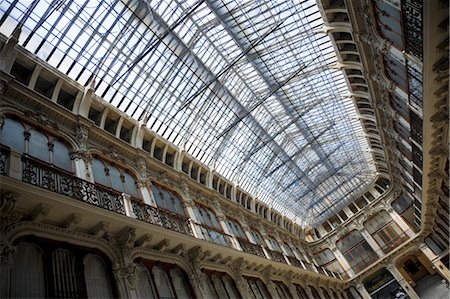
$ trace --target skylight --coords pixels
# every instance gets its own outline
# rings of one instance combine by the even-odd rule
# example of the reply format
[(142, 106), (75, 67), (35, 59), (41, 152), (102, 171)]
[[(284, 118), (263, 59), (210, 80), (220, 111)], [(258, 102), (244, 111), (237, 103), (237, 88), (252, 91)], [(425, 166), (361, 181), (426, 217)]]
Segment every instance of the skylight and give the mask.
[[(342, 71), (334, 67), (337, 60), (330, 38), (319, 30), (324, 24), (315, 0), (299, 1), (163, 1), (113, 0), (31, 1), (6, 0), (0, 3), (0, 32), (8, 37), (20, 21), (26, 18), (19, 43), (28, 50), (85, 86), (95, 77), (95, 93), (130, 116), (145, 123), (150, 129), (181, 148), (268, 205), (301, 225), (315, 225), (324, 221), (366, 190), (373, 179), (375, 170), (368, 146)], [(24, 18), (28, 10), (31, 17)]]

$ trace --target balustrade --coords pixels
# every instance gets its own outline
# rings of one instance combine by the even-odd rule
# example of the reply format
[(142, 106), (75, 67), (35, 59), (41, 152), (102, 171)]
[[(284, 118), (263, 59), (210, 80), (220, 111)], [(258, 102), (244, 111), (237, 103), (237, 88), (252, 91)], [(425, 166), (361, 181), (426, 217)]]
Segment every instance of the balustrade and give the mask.
[(6, 174), (7, 168), (8, 167), (6, 167), (9, 155), (9, 149), (3, 146), (0, 146), (0, 174)]
[(93, 205), (105, 209), (124, 215), (125, 215), (125, 210), (122, 193), (116, 191), (81, 179), (68, 172), (64, 171), (53, 166), (49, 165), (27, 156), (23, 154), (22, 159), (22, 181), (44, 189), (58, 193)]
[(131, 199), (131, 207), (133, 212), (138, 220), (144, 221), (148, 223), (156, 225), (175, 231), (188, 235), (193, 236), (193, 233), (188, 218), (173, 212), (166, 210), (157, 208), (149, 205), (137, 199)]
[[(138, 199), (134, 198), (125, 199), (125, 194), (109, 188), (78, 178), (74, 174), (40, 161), (27, 155), (22, 155), (21, 159), (22, 163), (22, 181), (29, 184), (63, 195), (67, 196), (98, 207), (120, 214), (135, 217), (139, 220), (187, 235), (194, 236), (191, 226), (191, 222), (188, 217), (149, 205)], [(214, 228), (198, 223), (192, 223), (201, 238), (214, 243), (232, 248), (232, 236)], [(236, 237), (244, 252), (262, 257), (267, 258), (262, 245), (254, 244), (244, 239)], [(9, 159), (10, 153), (9, 149), (2, 146), (0, 149), (0, 174), (7, 175), (7, 164)], [(267, 252), (272, 260), (288, 264), (283, 253), (266, 248)], [(302, 263), (295, 257), (288, 256), (290, 263), (294, 266), (303, 268)], [(314, 271), (314, 267), (304, 260), (304, 264), (307, 270)], [(326, 275), (328, 271), (319, 268), (319, 272)], [(130, 206), (131, 211), (126, 212), (125, 205)]]
[(272, 260), (284, 263), (287, 263), (285, 259), (283, 254), (280, 252), (276, 251), (266, 248), (266, 249), (270, 256)]
[(261, 245), (254, 244), (248, 241), (241, 238), (238, 238), (238, 240), (244, 252), (260, 256), (266, 258), (266, 255), (265, 255)]

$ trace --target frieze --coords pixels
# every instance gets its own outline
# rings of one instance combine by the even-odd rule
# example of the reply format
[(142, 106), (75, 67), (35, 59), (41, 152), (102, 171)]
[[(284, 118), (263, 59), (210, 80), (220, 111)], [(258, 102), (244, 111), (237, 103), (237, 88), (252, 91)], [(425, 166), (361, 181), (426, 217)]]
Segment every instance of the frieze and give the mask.
[(44, 113), (40, 110), (33, 111), (29, 110), (25, 110), (24, 113), (25, 116), (33, 120), (34, 120), (43, 125), (51, 127), (56, 130), (59, 130), (59, 127), (57, 123), (46, 114)]

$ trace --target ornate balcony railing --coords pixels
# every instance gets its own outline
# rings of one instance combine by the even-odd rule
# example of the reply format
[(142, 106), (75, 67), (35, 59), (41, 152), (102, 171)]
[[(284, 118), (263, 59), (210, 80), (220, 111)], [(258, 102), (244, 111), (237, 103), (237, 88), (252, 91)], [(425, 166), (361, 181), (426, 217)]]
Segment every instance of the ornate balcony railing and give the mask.
[(417, 58), (422, 59), (423, 55), (423, 1), (419, 0), (402, 0), (402, 10), (404, 26), (405, 26), (404, 31), (405, 35), (406, 51), (411, 53), (417, 57)]
[(6, 174), (7, 170), (7, 163), (9, 155), (9, 149), (1, 145), (0, 146), (0, 174)]
[(24, 155), (22, 157), (22, 181), (50, 191), (65, 195), (101, 208), (116, 212), (125, 216), (125, 211), (123, 197), (121, 193), (89, 182), (76, 177), (72, 174)]
[(266, 257), (262, 248), (261, 245), (254, 244), (248, 241), (241, 238), (238, 239), (238, 240), (244, 252), (260, 256), (266, 258)]
[(188, 235), (193, 236), (192, 230), (190, 226), (188, 218), (178, 214), (172, 212), (167, 210), (157, 208), (146, 204), (136, 199), (131, 199), (131, 204), (132, 210), (137, 218), (138, 219), (145, 222), (156, 225), (175, 231)]
[(231, 236), (224, 233), (217, 229), (204, 225), (205, 224), (194, 223), (194, 226), (201, 237), (202, 239), (221, 245), (229, 247), (233, 246), (232, 245), (231, 239), (232, 237)]
[(281, 252), (276, 251), (266, 248), (266, 249), (270, 256), (272, 260), (280, 262), (285, 263), (287, 264), (286, 260)]

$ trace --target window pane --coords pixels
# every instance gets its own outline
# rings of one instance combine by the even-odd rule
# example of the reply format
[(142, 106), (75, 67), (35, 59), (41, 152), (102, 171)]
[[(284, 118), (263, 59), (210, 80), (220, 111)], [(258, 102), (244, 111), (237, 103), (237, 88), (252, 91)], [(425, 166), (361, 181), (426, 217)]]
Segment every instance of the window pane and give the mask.
[(54, 143), (53, 151), (53, 163), (57, 166), (66, 170), (71, 171), (72, 171), (72, 161), (71, 161), (68, 147), (64, 144), (56, 140), (52, 142)]
[(92, 169), (94, 180), (97, 183), (107, 186), (109, 186), (109, 181), (107, 177), (106, 176), (105, 170), (105, 166), (103, 162), (97, 159), (93, 159), (92, 164)]
[(13, 150), (19, 152), (23, 152), (25, 148), (24, 133), (24, 128), (22, 124), (16, 121), (10, 119), (6, 119), (0, 132), (0, 143), (6, 146), (8, 146)]
[(30, 155), (35, 157), (41, 160), (46, 162), (50, 162), (49, 156), (48, 141), (47, 137), (43, 134), (39, 132), (34, 130), (30, 130), (30, 134), (29, 153)]

